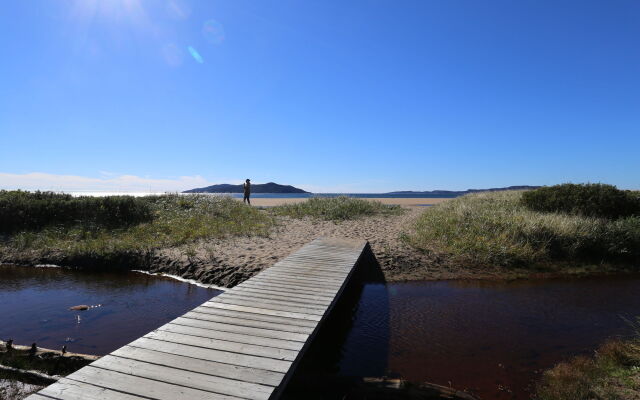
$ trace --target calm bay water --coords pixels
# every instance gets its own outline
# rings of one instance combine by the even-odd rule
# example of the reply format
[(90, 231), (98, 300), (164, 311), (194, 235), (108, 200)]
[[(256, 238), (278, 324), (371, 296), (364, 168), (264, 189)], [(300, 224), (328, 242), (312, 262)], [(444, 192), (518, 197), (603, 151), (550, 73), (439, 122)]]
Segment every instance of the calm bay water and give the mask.
[[(94, 272), (57, 268), (22, 267), (3, 265), (0, 269), (0, 339), (6, 340), (12, 338), (16, 344), (29, 345), (35, 341), (41, 347), (59, 349), (65, 344), (70, 352), (101, 355), (108, 353), (162, 325), (220, 293), (216, 290), (201, 287), (171, 279), (134, 272)], [(68, 308), (77, 305), (98, 306), (85, 311), (72, 311)]]

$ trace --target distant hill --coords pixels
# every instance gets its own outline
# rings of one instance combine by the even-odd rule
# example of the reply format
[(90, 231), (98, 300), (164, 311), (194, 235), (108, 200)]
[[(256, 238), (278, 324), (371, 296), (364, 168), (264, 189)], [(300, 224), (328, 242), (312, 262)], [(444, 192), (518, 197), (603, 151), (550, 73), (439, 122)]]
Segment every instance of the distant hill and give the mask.
[(397, 191), (386, 193), (387, 194), (414, 194), (435, 195), (463, 195), (472, 193), (485, 192), (497, 191), (518, 190), (527, 190), (536, 189), (541, 186), (533, 186), (523, 185), (521, 186), (512, 186), (500, 188), (476, 189), (470, 189), (463, 191), (434, 190), (432, 191)]
[[(264, 184), (251, 184), (251, 193), (310, 193), (301, 189), (288, 185), (282, 185), (272, 182)], [(243, 193), (243, 184), (236, 185), (230, 184), (219, 184), (201, 188), (197, 188), (185, 191), (182, 193)]]

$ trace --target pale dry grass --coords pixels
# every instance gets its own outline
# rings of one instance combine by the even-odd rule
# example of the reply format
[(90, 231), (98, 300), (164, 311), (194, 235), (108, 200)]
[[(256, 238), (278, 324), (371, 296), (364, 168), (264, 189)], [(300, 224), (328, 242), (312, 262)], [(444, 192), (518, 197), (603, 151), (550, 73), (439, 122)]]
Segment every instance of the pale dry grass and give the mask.
[(486, 265), (516, 266), (558, 260), (598, 262), (603, 260), (629, 262), (637, 261), (640, 257), (640, 217), (631, 217), (613, 221), (605, 219), (557, 213), (536, 212), (526, 208), (520, 203), (521, 191), (507, 191), (467, 195), (437, 205), (423, 214), (416, 224), (414, 232), (407, 237), (408, 242), (419, 249), (445, 252), (463, 262)]

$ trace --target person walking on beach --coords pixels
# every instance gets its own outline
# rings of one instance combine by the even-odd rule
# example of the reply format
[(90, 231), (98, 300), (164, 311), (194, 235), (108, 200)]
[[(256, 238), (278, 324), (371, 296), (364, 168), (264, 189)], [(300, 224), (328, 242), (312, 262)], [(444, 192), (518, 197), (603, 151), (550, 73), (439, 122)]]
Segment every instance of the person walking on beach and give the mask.
[(251, 205), (250, 200), (250, 185), (251, 187), (250, 179), (246, 179), (246, 180), (243, 186), (244, 192), (244, 194), (243, 203), (247, 203), (250, 205)]

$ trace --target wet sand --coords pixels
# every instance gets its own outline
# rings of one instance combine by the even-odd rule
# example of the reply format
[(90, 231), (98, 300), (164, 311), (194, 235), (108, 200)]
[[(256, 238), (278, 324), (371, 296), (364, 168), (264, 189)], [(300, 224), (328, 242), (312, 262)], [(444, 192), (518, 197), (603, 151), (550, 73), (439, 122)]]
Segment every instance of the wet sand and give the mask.
[[(373, 201), (378, 201), (384, 204), (407, 206), (413, 206), (434, 205), (451, 199), (449, 198), (364, 198), (362, 199)], [(268, 207), (290, 204), (300, 203), (309, 199), (305, 198), (251, 198), (251, 203), (253, 206)], [(242, 201), (242, 199), (238, 199), (237, 200)]]

